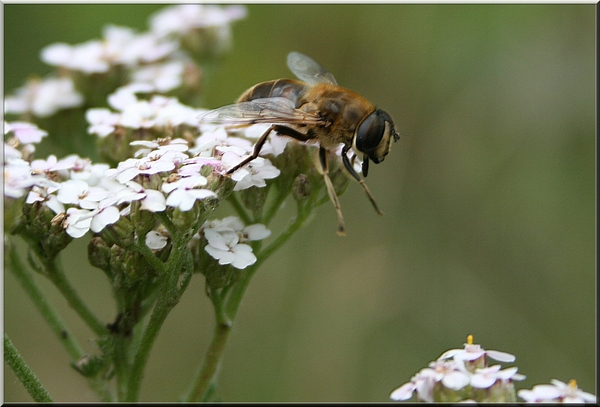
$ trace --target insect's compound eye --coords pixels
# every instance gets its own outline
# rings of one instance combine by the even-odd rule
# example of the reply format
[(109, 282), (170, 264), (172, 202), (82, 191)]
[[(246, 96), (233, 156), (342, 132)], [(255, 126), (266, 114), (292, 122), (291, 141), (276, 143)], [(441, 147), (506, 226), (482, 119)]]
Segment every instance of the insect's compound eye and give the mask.
[(386, 121), (381, 110), (377, 109), (363, 120), (360, 124), (357, 129), (354, 143), (357, 150), (367, 155), (373, 162), (378, 163), (383, 161), (385, 154), (381, 155), (380, 156), (379, 147), (386, 132)]

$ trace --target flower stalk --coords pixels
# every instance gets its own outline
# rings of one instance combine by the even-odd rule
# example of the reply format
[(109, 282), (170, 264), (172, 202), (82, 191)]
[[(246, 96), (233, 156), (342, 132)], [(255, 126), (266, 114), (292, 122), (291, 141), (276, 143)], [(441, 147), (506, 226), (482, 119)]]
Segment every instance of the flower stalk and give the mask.
[(53, 399), (20, 355), (6, 334), (4, 336), (4, 356), (5, 360), (9, 366), (23, 384), (34, 401), (40, 403), (46, 403), (53, 402)]

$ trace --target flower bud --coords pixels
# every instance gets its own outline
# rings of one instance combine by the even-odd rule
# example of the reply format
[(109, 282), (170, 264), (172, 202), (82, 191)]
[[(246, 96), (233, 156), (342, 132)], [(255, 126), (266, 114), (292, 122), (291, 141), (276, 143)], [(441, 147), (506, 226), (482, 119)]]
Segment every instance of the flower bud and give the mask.
[(219, 265), (217, 260), (212, 260), (210, 266), (205, 270), (206, 284), (212, 288), (216, 289), (228, 286), (237, 279), (240, 274), (239, 270), (237, 270), (231, 265)]
[(311, 183), (308, 177), (304, 174), (299, 174), (295, 179), (292, 187), (292, 191), (294, 198), (298, 201), (302, 201), (309, 197), (312, 191)]
[[(222, 175), (212, 170), (210, 166), (203, 166), (201, 174), (207, 178), (207, 184), (205, 188), (210, 190), (214, 192), (218, 195), (219, 199), (226, 199), (230, 195), (233, 190), (235, 186), (235, 182), (230, 177)], [(211, 169), (211, 172), (207, 174), (204, 174), (204, 170)]]
[(91, 265), (98, 268), (106, 272), (110, 279), (112, 275), (110, 266), (111, 254), (110, 248), (102, 238), (96, 236), (91, 239), (88, 245), (88, 259)]
[(49, 260), (53, 259), (61, 251), (74, 239), (66, 233), (61, 220), (64, 218), (64, 214), (54, 215), (54, 212), (45, 205), (40, 202), (35, 202), (31, 204), (24, 204), (22, 214), (12, 231), (13, 234), (19, 234), (32, 245), (36, 246), (37, 251)]
[(75, 362), (71, 364), (73, 368), (85, 377), (96, 377), (101, 371), (105, 370), (108, 366), (107, 360), (103, 358), (96, 356), (84, 355)]
[(263, 188), (253, 187), (242, 190), (240, 193), (242, 201), (245, 207), (251, 211), (255, 215), (255, 219), (260, 213), (265, 203), (268, 192), (268, 186)]
[(128, 247), (134, 244), (135, 240), (135, 236), (134, 232), (135, 228), (131, 221), (122, 215), (116, 223), (106, 226), (100, 233), (100, 235), (107, 245), (111, 245), (116, 244), (123, 247)]

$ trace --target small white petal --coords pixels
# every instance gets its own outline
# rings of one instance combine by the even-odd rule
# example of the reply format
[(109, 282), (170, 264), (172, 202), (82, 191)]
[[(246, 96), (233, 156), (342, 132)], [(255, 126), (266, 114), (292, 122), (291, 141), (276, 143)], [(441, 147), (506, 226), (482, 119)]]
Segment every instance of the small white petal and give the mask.
[(507, 353), (499, 351), (493, 350), (490, 350), (486, 351), (487, 356), (488, 356), (495, 360), (502, 362), (510, 363), (515, 361), (517, 359), (514, 355)]
[(397, 401), (404, 400), (411, 398), (413, 393), (416, 388), (415, 383), (411, 382), (408, 382), (393, 391), (390, 395), (390, 399)]
[(175, 190), (166, 198), (166, 206), (177, 207), (182, 211), (189, 211), (193, 206), (195, 202), (195, 199), (183, 190)]
[(474, 374), (470, 382), (473, 387), (478, 388), (488, 388), (492, 386), (496, 381), (497, 379), (495, 375), (479, 374)]
[(265, 225), (261, 224), (256, 224), (245, 227), (242, 231), (247, 235), (247, 239), (252, 241), (265, 239), (267, 237), (271, 234), (271, 230), (267, 229)]
[(235, 259), (232, 263), (233, 266), (239, 269), (247, 268), (246, 267), (255, 263), (257, 259), (253, 253), (251, 247), (247, 245), (243, 244), (238, 244), (232, 249), (235, 255)]
[(163, 212), (166, 208), (166, 200), (164, 195), (160, 191), (152, 190), (145, 190), (146, 198), (141, 201), (141, 208), (153, 212)]
[(90, 227), (93, 232), (97, 233), (104, 229), (107, 225), (116, 223), (120, 217), (119, 209), (114, 206), (110, 206), (100, 211), (97, 215), (93, 217)]
[(148, 247), (153, 250), (159, 250), (165, 247), (168, 241), (167, 237), (156, 231), (151, 231), (147, 233), (145, 238), (145, 242)]
[(442, 381), (445, 387), (455, 390), (459, 390), (463, 388), (468, 385), (470, 380), (468, 375), (462, 372), (454, 371), (455, 372), (450, 372), (445, 375)]

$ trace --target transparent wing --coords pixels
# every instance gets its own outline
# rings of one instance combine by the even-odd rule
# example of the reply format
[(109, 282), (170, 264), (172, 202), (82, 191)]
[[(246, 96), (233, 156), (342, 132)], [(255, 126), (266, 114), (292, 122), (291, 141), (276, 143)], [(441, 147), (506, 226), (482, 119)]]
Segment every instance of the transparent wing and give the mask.
[(212, 123), (230, 125), (248, 125), (258, 123), (277, 123), (300, 124), (315, 124), (319, 123), (323, 120), (317, 115), (305, 112), (295, 108), (294, 102), (286, 98), (276, 97), (274, 98), (262, 98), (226, 106), (204, 113), (198, 116), (199, 120), (203, 123)]
[(297, 52), (292, 52), (288, 54), (287, 63), (290, 70), (300, 79), (309, 84), (313, 85), (319, 83), (328, 83), (338, 85), (333, 75), (311, 58)]

